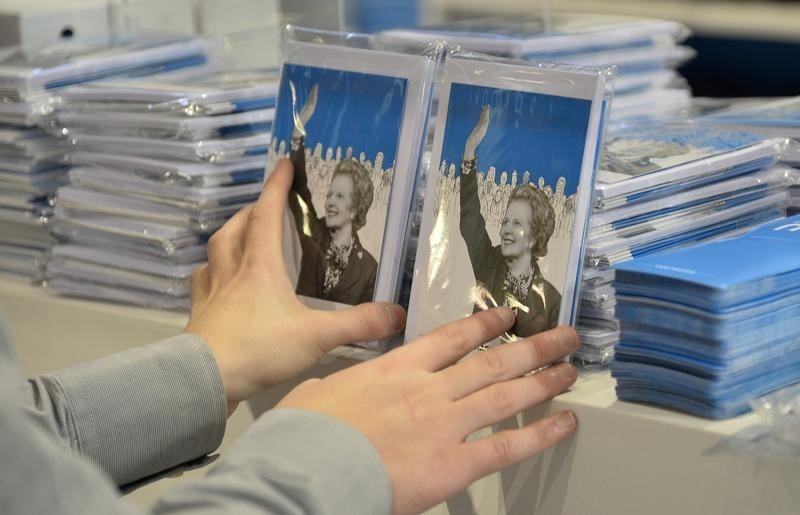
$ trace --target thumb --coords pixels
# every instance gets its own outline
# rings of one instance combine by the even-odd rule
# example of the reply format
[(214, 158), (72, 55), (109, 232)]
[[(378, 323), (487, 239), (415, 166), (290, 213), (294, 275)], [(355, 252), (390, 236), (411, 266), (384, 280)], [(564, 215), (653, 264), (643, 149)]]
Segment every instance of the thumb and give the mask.
[(397, 304), (385, 302), (372, 302), (358, 305), (348, 309), (339, 311), (322, 312), (328, 322), (320, 325), (320, 329), (324, 331), (323, 348), (327, 351), (339, 345), (381, 340), (397, 334), (404, 327), (406, 316), (405, 311)]

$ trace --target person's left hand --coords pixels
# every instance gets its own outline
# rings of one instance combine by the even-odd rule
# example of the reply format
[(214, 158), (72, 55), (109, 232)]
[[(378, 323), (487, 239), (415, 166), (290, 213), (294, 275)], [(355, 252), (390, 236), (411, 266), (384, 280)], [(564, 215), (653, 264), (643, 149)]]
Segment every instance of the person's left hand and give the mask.
[(293, 175), (291, 161), (281, 160), (272, 173), (256, 203), (243, 209), (212, 236), (208, 246), (208, 264), (198, 268), (191, 277), (191, 310), (186, 332), (201, 336), (210, 347), (219, 366), (231, 414), (239, 402), (262, 390), (276, 385), (296, 375), (315, 364), (324, 353), (341, 344), (380, 340), (397, 333), (404, 325), (405, 313), (398, 305), (387, 303), (367, 303), (342, 311), (320, 311), (307, 308), (296, 297), (293, 286), (287, 274), (282, 251), (282, 222)]

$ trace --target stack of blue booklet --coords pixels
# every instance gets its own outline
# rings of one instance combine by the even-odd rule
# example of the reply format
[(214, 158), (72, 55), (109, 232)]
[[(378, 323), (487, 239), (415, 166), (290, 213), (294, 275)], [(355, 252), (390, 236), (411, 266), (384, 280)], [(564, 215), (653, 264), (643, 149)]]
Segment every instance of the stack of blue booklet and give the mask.
[(53, 213), (52, 198), (58, 187), (66, 183), (68, 167), (64, 160), (69, 144), (45, 130), (50, 127), (55, 93), (73, 84), (83, 84), (103, 78), (143, 75), (215, 66), (218, 41), (197, 39), (153, 38), (126, 38), (112, 40), (66, 43), (34, 50), (10, 49), (0, 60), (0, 271), (34, 281), (41, 280), (45, 258), (52, 243), (49, 231)]
[(619, 399), (663, 405), (708, 418), (727, 418), (748, 411), (748, 400), (800, 380), (800, 260), (800, 215), (770, 222), (739, 236), (634, 260), (618, 266), (616, 272), (617, 312), (621, 325), (621, 337), (611, 369), (616, 380)]
[(677, 125), (637, 124), (609, 133), (600, 162), (585, 258), (578, 329), (582, 336), (583, 345), (576, 357), (581, 363), (602, 364), (610, 360), (619, 337), (619, 324), (615, 313), (616, 297), (612, 283), (616, 266), (629, 260), (705, 240), (723, 236), (785, 214), (787, 199), (784, 182), (789, 168), (775, 164), (782, 145), (780, 140), (768, 140), (749, 132), (702, 128), (687, 124)]
[(70, 140), (68, 184), (58, 189), (52, 231), (59, 240), (46, 267), (47, 286), (54, 292), (169, 309), (188, 308), (189, 278), (193, 269), (205, 260), (205, 248), (208, 236), (245, 205), (255, 200), (261, 190), (277, 92), (277, 75), (266, 70), (222, 73), (193, 72), (133, 80), (101, 81), (65, 89), (58, 98), (54, 118), (59, 133)]
[(438, 25), (386, 31), (386, 35), (417, 43), (423, 43), (438, 39), (457, 43), (467, 50), (542, 62), (553, 62), (586, 66), (617, 66), (617, 76), (614, 82), (615, 96), (611, 113), (612, 120), (643, 114), (686, 108), (692, 95), (675, 68), (693, 57), (694, 53), (690, 48), (679, 44), (690, 32), (685, 26), (677, 22), (628, 16), (568, 13), (554, 13), (549, 16), (529, 18), (492, 17), (457, 21)]

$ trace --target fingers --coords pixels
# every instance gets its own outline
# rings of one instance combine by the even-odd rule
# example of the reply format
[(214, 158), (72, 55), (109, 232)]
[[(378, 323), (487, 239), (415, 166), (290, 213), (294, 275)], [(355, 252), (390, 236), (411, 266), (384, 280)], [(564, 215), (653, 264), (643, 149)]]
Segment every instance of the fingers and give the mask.
[(469, 415), (463, 419), (464, 434), (469, 434), (477, 430), (507, 419), (529, 408), (552, 398), (568, 389), (576, 381), (577, 377), (574, 367), (565, 363), (560, 363), (541, 372), (512, 380), (493, 384), (459, 400), (455, 404), (458, 411)]
[(406, 315), (404, 310), (398, 305), (385, 302), (373, 302), (358, 305), (345, 310), (328, 312), (319, 312), (319, 316), (323, 319), (317, 328), (323, 333), (319, 339), (322, 343), (325, 352), (339, 345), (383, 340), (398, 333), (404, 327)]
[(579, 340), (576, 332), (570, 327), (560, 327), (529, 338), (498, 346), (486, 351), (473, 354), (454, 366), (442, 371), (442, 376), (447, 382), (449, 392), (453, 399), (457, 399), (494, 383), (519, 377), (531, 371), (556, 361), (576, 351), (579, 346)]
[(248, 265), (253, 265), (262, 270), (265, 269), (276, 275), (286, 275), (282, 249), (283, 217), (287, 203), (288, 193), (292, 183), (293, 171), (291, 162), (287, 160), (280, 160), (270, 175), (258, 199), (249, 213), (245, 235), (244, 258), (248, 261)]
[(464, 470), (469, 470), (470, 482), (503, 468), (514, 464), (543, 451), (551, 447), (575, 431), (577, 424), (577, 420), (573, 412), (565, 411), (539, 421), (518, 430), (504, 431), (482, 439), (463, 444), (459, 458)]
[(447, 324), (404, 346), (396, 352), (427, 370), (432, 371), (437, 371), (454, 363), (481, 345), (498, 337), (508, 330), (513, 325), (514, 317), (513, 312), (507, 307), (503, 307), (482, 311), (460, 321)]
[(213, 234), (208, 243), (207, 250), (209, 263), (208, 274), (212, 285), (224, 284), (234, 275), (240, 264), (243, 252), (244, 236), (249, 215), (253, 205), (248, 205), (240, 210), (217, 231)]

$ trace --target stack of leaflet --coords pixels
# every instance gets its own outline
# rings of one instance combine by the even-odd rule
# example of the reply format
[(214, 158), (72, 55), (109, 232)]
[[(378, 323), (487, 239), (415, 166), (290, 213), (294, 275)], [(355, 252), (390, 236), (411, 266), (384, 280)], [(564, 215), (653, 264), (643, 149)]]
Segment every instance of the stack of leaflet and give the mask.
[(216, 42), (197, 40), (141, 40), (127, 39), (122, 41), (85, 44), (73, 43), (32, 51), (11, 50), (0, 61), (0, 272), (21, 276), (34, 281), (41, 279), (42, 266), (51, 242), (48, 227), (52, 213), (50, 199), (60, 185), (65, 184), (67, 167), (63, 160), (67, 147), (66, 142), (49, 135), (41, 129), (52, 110), (52, 92), (70, 85), (108, 77), (143, 74), (211, 65), (215, 60), (212, 50), (218, 46)]
[[(780, 157), (781, 161), (795, 168), (800, 168), (800, 96), (792, 98), (768, 101), (762, 100), (746, 100), (735, 103), (726, 109), (698, 118), (697, 122), (701, 124), (719, 126), (735, 129), (746, 130), (773, 137), (784, 137), (792, 139), (791, 143), (786, 145)], [(790, 185), (789, 212), (800, 212), (800, 186), (795, 179)], [(793, 178), (797, 178), (798, 172), (794, 172)]]
[(678, 22), (626, 16), (570, 13), (555, 13), (547, 17), (528, 19), (498, 17), (452, 22), (443, 25), (385, 31), (385, 35), (418, 43), (439, 39), (456, 43), (471, 51), (538, 61), (600, 67), (617, 66), (617, 76), (614, 82), (614, 97), (611, 120), (639, 115), (683, 109), (690, 103), (691, 94), (675, 68), (694, 56), (694, 51), (679, 44), (688, 34), (688, 29)]
[(747, 401), (800, 380), (800, 260), (800, 216), (773, 221), (740, 236), (633, 260), (617, 268), (617, 310), (621, 325), (621, 338), (610, 370), (617, 381), (617, 394), (621, 400), (651, 403), (670, 407), (708, 418), (727, 418), (749, 411)]
[(64, 90), (56, 117), (59, 129), (75, 145), (70, 159), (69, 184), (58, 189), (53, 230), (60, 243), (55, 246), (47, 266), (48, 288), (60, 294), (95, 298), (168, 309), (188, 308), (189, 277), (193, 269), (204, 260), (207, 237), (243, 206), (255, 200), (261, 189), (277, 90), (276, 76), (269, 72), (239, 72), (222, 74), (190, 75), (162, 80), (98, 82)]
[(615, 316), (616, 296), (612, 285), (615, 266), (628, 260), (738, 231), (784, 214), (786, 205), (785, 181), (786, 167), (774, 164), (783, 142), (779, 140), (767, 140), (750, 133), (698, 128), (688, 125), (632, 127), (625, 132), (613, 134), (605, 145), (596, 184), (595, 201), (585, 253), (578, 332), (582, 335), (582, 347), (575, 356), (577, 361), (586, 364), (605, 364), (610, 360), (619, 337), (619, 323)]

